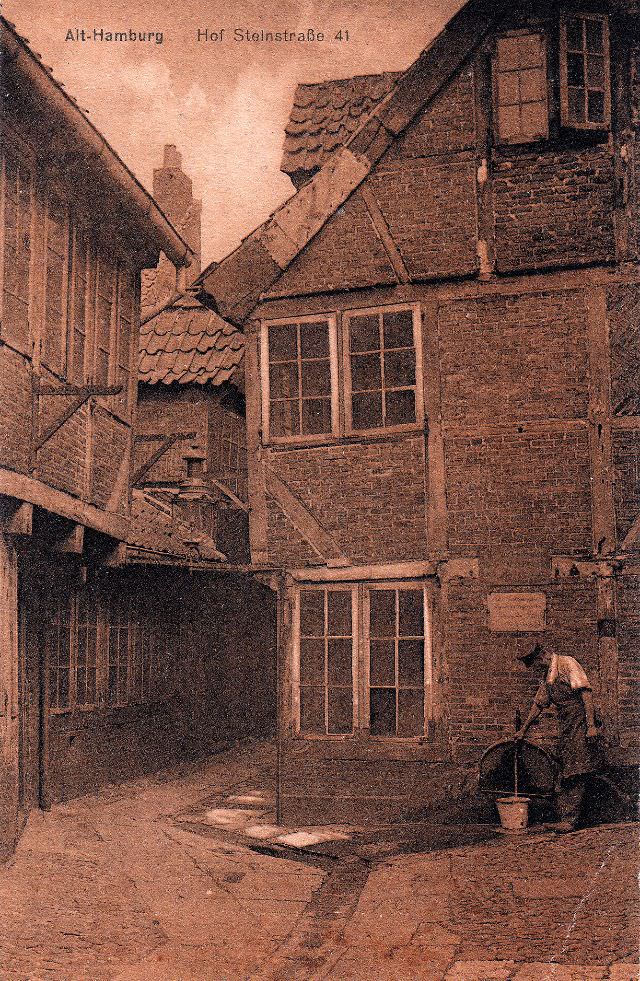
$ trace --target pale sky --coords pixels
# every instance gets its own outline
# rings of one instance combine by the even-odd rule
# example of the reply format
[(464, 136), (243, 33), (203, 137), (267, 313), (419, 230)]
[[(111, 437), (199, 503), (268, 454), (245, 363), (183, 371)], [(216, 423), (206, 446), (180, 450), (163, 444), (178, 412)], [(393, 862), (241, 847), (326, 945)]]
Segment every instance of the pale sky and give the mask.
[[(222, 257), (294, 191), (290, 180), (279, 171), (284, 132), (296, 83), (406, 68), (462, 4), (460, 0), (405, 0), (402, 10), (396, 0), (365, 0), (339, 3), (334, 0), (281, 0), (270, 10), (255, 0), (230, 0), (214, 5), (202, 0), (136, 0), (3, 0), (2, 12), (42, 57), (145, 186), (151, 191), (153, 167), (161, 164), (163, 144), (174, 142), (183, 155), (183, 167), (193, 181), (195, 196), (203, 199), (203, 264)], [(81, 42), (65, 40), (68, 29), (163, 32), (163, 43)], [(234, 29), (257, 31), (322, 31), (327, 39), (322, 42), (249, 43), (233, 41)], [(197, 42), (197, 29), (224, 30), (222, 42)], [(340, 30), (349, 32), (349, 41), (334, 39)]]

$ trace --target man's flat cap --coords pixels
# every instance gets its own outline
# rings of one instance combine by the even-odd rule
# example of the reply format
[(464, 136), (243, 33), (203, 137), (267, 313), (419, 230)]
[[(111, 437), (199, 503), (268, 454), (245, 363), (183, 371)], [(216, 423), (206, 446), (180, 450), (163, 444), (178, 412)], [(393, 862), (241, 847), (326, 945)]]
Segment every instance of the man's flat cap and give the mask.
[(516, 659), (521, 660), (527, 667), (539, 656), (543, 653), (544, 649), (540, 643), (537, 643), (530, 651), (523, 653), (519, 653), (516, 655)]

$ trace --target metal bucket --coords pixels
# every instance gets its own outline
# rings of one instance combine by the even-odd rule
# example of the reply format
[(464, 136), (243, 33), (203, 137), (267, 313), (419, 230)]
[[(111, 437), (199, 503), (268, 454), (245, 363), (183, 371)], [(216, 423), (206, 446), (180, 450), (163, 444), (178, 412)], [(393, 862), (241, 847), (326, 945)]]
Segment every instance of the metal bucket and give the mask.
[(528, 825), (528, 814), (529, 798), (520, 796), (511, 796), (507, 797), (498, 798), (496, 802), (499, 814), (501, 825), (505, 832), (517, 834), (525, 832)]

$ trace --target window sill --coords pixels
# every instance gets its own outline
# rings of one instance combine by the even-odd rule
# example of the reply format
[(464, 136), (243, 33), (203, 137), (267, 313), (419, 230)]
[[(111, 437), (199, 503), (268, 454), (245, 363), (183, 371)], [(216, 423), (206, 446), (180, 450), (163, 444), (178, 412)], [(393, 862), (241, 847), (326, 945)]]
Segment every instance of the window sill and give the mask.
[(375, 442), (383, 442), (399, 437), (421, 436), (428, 432), (427, 425), (419, 423), (403, 427), (354, 431), (337, 436), (322, 436), (315, 438), (299, 438), (288, 440), (273, 440), (263, 443), (264, 448), (278, 452), (311, 448), (364, 444)]

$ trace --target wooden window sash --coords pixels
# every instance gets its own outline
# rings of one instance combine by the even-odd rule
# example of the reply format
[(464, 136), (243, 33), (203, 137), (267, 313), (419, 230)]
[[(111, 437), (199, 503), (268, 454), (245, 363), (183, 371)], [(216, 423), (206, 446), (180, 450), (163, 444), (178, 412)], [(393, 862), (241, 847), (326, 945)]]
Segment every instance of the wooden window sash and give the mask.
[[(506, 34), (497, 39), (492, 58), (492, 95), (494, 122), (494, 130), (498, 143), (506, 145), (521, 145), (549, 138), (549, 100), (548, 61), (546, 37), (541, 31), (519, 31)], [(518, 106), (521, 119), (521, 106), (531, 104), (544, 104), (545, 118), (545, 126), (542, 132), (534, 134), (521, 133), (513, 136), (504, 136), (500, 130), (500, 108), (507, 104), (501, 102), (499, 88), (501, 75), (508, 74), (520, 75), (522, 71), (530, 69), (515, 69), (511, 72), (500, 71), (499, 64), (499, 44), (501, 40), (524, 38), (535, 37), (539, 39), (542, 53), (542, 65), (539, 69), (543, 79), (544, 99), (539, 102), (520, 102), (512, 104)]]
[[(292, 626), (293, 644), (292, 673), (292, 713), (295, 733), (301, 738), (312, 739), (344, 740), (352, 738), (358, 732), (360, 709), (359, 678), (359, 649), (360, 651), (358, 605), (358, 587), (352, 584), (340, 584), (324, 583), (310, 586), (296, 587), (293, 606)], [(346, 592), (351, 596), (352, 700), (352, 730), (347, 733), (328, 733), (329, 697), (330, 687), (328, 681), (328, 642), (331, 635), (328, 634), (328, 594), (332, 592)], [(321, 690), (319, 685), (301, 685), (300, 666), (301, 638), (303, 634), (301, 622), (301, 595), (308, 592), (319, 592), (323, 594), (325, 619), (323, 640), (324, 644), (324, 682), (322, 687), (324, 703), (324, 733), (309, 733), (301, 731), (301, 690), (306, 687)]]
[[(423, 364), (421, 319), (420, 305), (416, 303), (404, 303), (385, 306), (350, 309), (342, 313), (342, 334), (344, 390), (345, 431), (347, 435), (372, 435), (411, 431), (421, 428), (424, 424)], [(384, 389), (384, 354), (391, 349), (381, 348), (379, 353), (381, 360), (382, 398), (389, 391), (401, 390), (414, 392), (415, 421), (387, 426), (376, 426), (364, 428), (356, 428), (353, 424), (352, 399), (353, 395), (350, 341), (350, 321), (356, 317), (378, 315), (380, 340), (383, 344), (383, 318), (386, 313), (411, 311), (413, 324), (413, 348), (415, 360), (415, 384), (411, 386), (403, 386), (399, 389)]]
[[(339, 433), (339, 381), (337, 347), (337, 319), (335, 313), (319, 313), (315, 315), (308, 315), (270, 320), (263, 320), (261, 325), (260, 366), (262, 397), (262, 430), (264, 443), (284, 444), (291, 443), (312, 443), (332, 436), (337, 437)], [(292, 326), (312, 322), (323, 322), (327, 323), (329, 349), (331, 432), (307, 434), (301, 433), (283, 436), (270, 435), (271, 402), (269, 370), (270, 366), (269, 347), (269, 328), (279, 326)], [(297, 398), (300, 427), (302, 430), (301, 355), (298, 330), (298, 349), (297, 353), (298, 371), (298, 394)]]
[[(95, 270), (94, 333), (95, 337), (94, 352), (94, 377), (97, 383), (108, 385), (113, 383), (115, 355), (114, 350), (116, 342), (117, 270), (105, 257), (103, 251), (96, 249)], [(100, 300), (110, 303), (110, 311), (108, 348), (103, 347), (100, 335)], [(105, 267), (109, 269), (111, 281), (110, 298), (101, 293), (103, 278), (100, 271)], [(107, 369), (105, 379), (99, 375), (99, 366), (98, 361), (99, 353), (106, 355)]]
[[(3, 128), (3, 140), (5, 144), (0, 154), (0, 336), (4, 342), (15, 347), (23, 353), (30, 353), (30, 343), (32, 339), (32, 315), (34, 272), (35, 172), (31, 154), (22, 150), (20, 143), (14, 141), (12, 133)], [(16, 169), (17, 192), (16, 209), (16, 247), (19, 252), (18, 242), (22, 226), (21, 215), (21, 199), (22, 173), (26, 172), (28, 188), (28, 220), (29, 256), (27, 269), (26, 298), (20, 295), (6, 293), (21, 304), (26, 304), (26, 328), (22, 337), (8, 331), (6, 320), (5, 299), (5, 251), (6, 239), (5, 234), (6, 200), (8, 185), (6, 171), (7, 157), (11, 157)]]
[[(365, 682), (365, 692), (363, 700), (362, 726), (368, 733), (370, 729), (370, 693), (372, 688), (370, 677), (371, 653), (371, 593), (378, 591), (393, 591), (395, 595), (394, 679), (394, 685), (372, 687), (395, 688), (395, 713), (396, 733), (392, 735), (370, 735), (374, 739), (391, 740), (403, 742), (413, 742), (425, 739), (428, 724), (433, 718), (435, 700), (433, 686), (434, 680), (433, 661), (432, 604), (426, 584), (391, 581), (364, 584), (363, 611), (363, 633), (366, 640), (363, 652), (363, 671)], [(421, 639), (423, 643), (423, 725), (421, 734), (408, 736), (398, 735), (397, 730), (399, 718), (399, 692), (405, 690), (419, 691), (421, 686), (401, 686), (399, 676), (399, 642), (403, 639)], [(399, 594), (403, 591), (423, 592), (423, 621), (424, 637), (406, 637), (399, 634), (399, 615), (400, 605)]]
[[(69, 207), (65, 201), (57, 195), (47, 194), (45, 205), (44, 224), (45, 226), (43, 276), (43, 332), (41, 348), (42, 363), (54, 374), (61, 378), (66, 378), (68, 371), (68, 346), (70, 309), (69, 305), (70, 295), (70, 283), (71, 227)], [(58, 348), (58, 364), (51, 363), (50, 355), (47, 351), (47, 341), (52, 335), (47, 313), (49, 293), (48, 273), (50, 252), (63, 260), (63, 265), (61, 278), (60, 309), (61, 322), (57, 328), (59, 334), (56, 347)], [(61, 256), (49, 246), (51, 219), (51, 202), (54, 197), (64, 213), (64, 255)]]
[[(611, 128), (611, 74), (609, 24), (607, 15), (588, 12), (576, 11), (561, 16), (560, 21), (560, 103), (561, 125), (566, 128), (593, 131), (605, 131)], [(604, 119), (600, 122), (588, 120), (588, 93), (590, 89), (586, 73), (586, 24), (588, 20), (596, 21), (603, 26), (604, 89), (590, 88), (595, 91), (602, 91), (604, 95)], [(568, 23), (573, 20), (583, 21), (583, 39), (582, 54), (585, 71), (585, 85), (578, 88), (584, 89), (585, 111), (585, 122), (570, 119), (568, 73)]]

